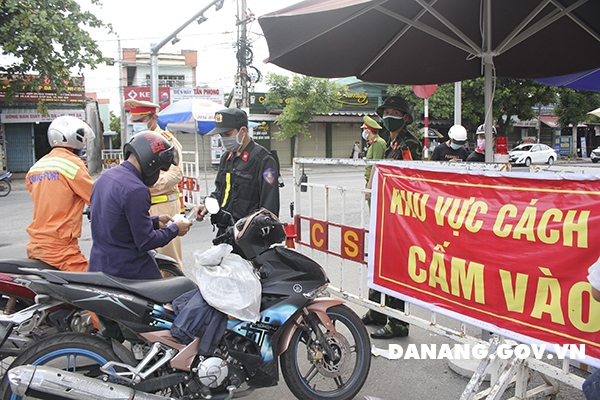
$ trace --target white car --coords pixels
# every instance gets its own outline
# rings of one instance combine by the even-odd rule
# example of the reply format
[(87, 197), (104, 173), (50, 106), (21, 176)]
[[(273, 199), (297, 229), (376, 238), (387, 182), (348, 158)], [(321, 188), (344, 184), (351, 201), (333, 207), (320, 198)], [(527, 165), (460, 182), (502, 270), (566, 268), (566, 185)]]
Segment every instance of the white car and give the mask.
[(600, 159), (600, 147), (596, 148), (597, 149), (592, 150), (590, 157), (592, 162), (595, 163), (597, 163)]
[(518, 146), (509, 151), (509, 162), (513, 164), (522, 164), (529, 166), (532, 164), (546, 164), (552, 165), (558, 157), (556, 151), (552, 148), (544, 144), (538, 143), (525, 143)]

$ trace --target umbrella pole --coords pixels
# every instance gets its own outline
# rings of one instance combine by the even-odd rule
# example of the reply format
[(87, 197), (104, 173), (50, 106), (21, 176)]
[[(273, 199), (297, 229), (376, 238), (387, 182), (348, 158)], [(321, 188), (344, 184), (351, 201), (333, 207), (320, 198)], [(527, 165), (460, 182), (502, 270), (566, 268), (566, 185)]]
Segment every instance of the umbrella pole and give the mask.
[(492, 132), (493, 114), (492, 104), (493, 88), (493, 67), (492, 42), (491, 7), (491, 0), (485, 0), (483, 16), (484, 22), (483, 31), (484, 29), (483, 44), (484, 54), (482, 59), (484, 68), (484, 87), (485, 91), (484, 100), (484, 113), (485, 137), (486, 141), (485, 148), (485, 162), (493, 162), (494, 158), (493, 151), (493, 136)]
[(194, 135), (194, 143), (196, 146), (196, 151), (195, 164), (194, 168), (195, 168), (196, 179), (200, 179), (200, 169), (198, 165), (200, 160), (198, 158), (198, 132), (195, 132)]
[(207, 135), (203, 135), (202, 138), (202, 151), (203, 157), (204, 173), (205, 177), (206, 196), (208, 196), (209, 195), (208, 188), (207, 165), (206, 160), (207, 159), (205, 151), (205, 136)]
[(493, 135), (492, 126), (493, 122), (492, 103), (493, 100), (492, 95), (493, 90), (492, 89), (493, 82), (492, 71), (492, 64), (484, 64), (485, 72), (485, 99), (484, 103), (485, 109), (484, 121), (485, 137), (486, 140), (485, 145), (485, 162), (493, 162)]

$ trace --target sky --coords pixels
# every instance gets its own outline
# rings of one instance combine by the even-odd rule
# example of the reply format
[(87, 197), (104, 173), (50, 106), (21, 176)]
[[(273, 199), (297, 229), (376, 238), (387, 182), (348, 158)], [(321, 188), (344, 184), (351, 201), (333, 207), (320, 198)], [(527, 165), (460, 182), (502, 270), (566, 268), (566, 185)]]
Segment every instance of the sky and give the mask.
[[(139, 48), (141, 52), (148, 53), (153, 45), (161, 42), (209, 4), (210, 0), (197, 1), (187, 0), (101, 0), (102, 6), (93, 5), (89, 0), (77, 0), (83, 9), (91, 11), (105, 23), (111, 23), (116, 34), (110, 34), (105, 30), (91, 30), (90, 34), (98, 43), (103, 54), (107, 57), (119, 60), (119, 41), (122, 48)], [(237, 37), (236, 15), (238, 8), (237, 0), (225, 0), (222, 8), (216, 11), (214, 6), (209, 8), (203, 15), (209, 19), (201, 24), (193, 21), (177, 35), (181, 40), (176, 44), (167, 43), (158, 53), (179, 53), (183, 50), (198, 50), (197, 85), (223, 88), (226, 92), (233, 88), (237, 65), (235, 54), (235, 45)], [(108, 98), (110, 102), (110, 109), (118, 114), (119, 106), (119, 63), (112, 66), (100, 65), (94, 70), (88, 68), (83, 71), (85, 78), (86, 92), (96, 92), (99, 98)], [(281, 74), (290, 74), (290, 72), (262, 61), (268, 57), (268, 48), (258, 21), (250, 23), (248, 36), (254, 55), (253, 66), (259, 69), (264, 77), (269, 72)], [(301, 0), (246, 0), (247, 8), (257, 17), (299, 2)], [(267, 89), (263, 81), (255, 86), (257, 91)]]

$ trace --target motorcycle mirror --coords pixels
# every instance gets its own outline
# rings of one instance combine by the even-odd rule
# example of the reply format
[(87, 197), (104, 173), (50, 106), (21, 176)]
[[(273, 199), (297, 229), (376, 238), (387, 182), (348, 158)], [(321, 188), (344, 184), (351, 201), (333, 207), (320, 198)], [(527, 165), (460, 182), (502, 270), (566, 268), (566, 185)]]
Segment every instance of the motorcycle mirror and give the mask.
[(212, 197), (206, 197), (204, 201), (204, 204), (207, 211), (211, 214), (217, 214), (220, 210), (220, 206), (218, 200)]

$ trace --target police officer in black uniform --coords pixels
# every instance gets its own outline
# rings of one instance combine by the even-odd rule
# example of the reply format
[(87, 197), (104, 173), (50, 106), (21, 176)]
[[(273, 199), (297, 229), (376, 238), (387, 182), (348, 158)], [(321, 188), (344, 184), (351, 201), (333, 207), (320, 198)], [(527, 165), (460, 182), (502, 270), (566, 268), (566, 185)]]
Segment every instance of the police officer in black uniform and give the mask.
[[(207, 134), (220, 134), (222, 144), (226, 151), (221, 157), (219, 167), (215, 181), (215, 190), (209, 195), (219, 200), (221, 208), (231, 213), (235, 221), (264, 207), (278, 216), (280, 207), (280, 198), (278, 180), (279, 171), (277, 162), (269, 151), (255, 142), (249, 135), (247, 114), (243, 110), (235, 108), (228, 108), (215, 113), (215, 128)], [(198, 205), (195, 210), (196, 220), (202, 221), (207, 212), (203, 205)]]
[[(413, 121), (412, 111), (407, 101), (399, 96), (389, 96), (376, 110), (377, 115), (382, 119), (382, 124), (390, 133), (390, 139), (384, 158), (390, 160), (422, 160), (422, 144), (407, 128)], [(361, 318), (364, 325), (384, 325), (371, 333), (371, 337), (377, 339), (386, 339), (409, 336), (409, 324), (394, 318), (388, 317), (384, 314), (370, 310)], [(391, 296), (386, 296), (386, 305), (404, 312), (404, 301)], [(381, 293), (373, 289), (369, 289), (369, 300), (376, 302), (380, 302)], [(368, 189), (372, 188), (374, 168), (367, 184)]]

